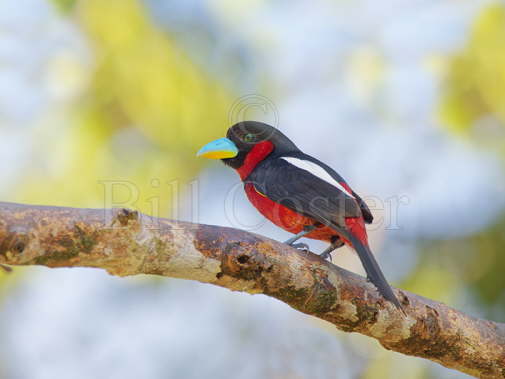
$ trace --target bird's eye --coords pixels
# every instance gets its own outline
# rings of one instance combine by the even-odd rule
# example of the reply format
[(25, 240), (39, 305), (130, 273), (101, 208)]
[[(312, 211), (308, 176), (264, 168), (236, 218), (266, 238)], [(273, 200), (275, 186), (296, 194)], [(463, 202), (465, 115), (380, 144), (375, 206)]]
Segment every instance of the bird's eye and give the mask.
[(248, 133), (250, 134), (246, 134), (243, 139), (245, 142), (250, 143), (254, 142), (256, 139), (256, 138), (255, 134), (254, 134)]

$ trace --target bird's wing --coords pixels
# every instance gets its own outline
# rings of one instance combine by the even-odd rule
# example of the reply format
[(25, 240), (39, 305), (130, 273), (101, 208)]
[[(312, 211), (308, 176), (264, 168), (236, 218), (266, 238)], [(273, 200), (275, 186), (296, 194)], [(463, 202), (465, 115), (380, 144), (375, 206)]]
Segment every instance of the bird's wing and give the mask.
[(252, 173), (246, 181), (253, 183), (258, 190), (272, 200), (289, 208), (299, 213), (317, 220), (320, 216), (345, 228), (345, 218), (352, 217), (361, 217), (362, 213), (356, 198), (347, 190), (329, 176), (322, 167), (311, 162), (289, 157), (281, 158), (264, 160)]
[(362, 213), (359, 201), (347, 190), (338, 185), (333, 183), (316, 168), (310, 164), (304, 166), (298, 162), (283, 157), (265, 160), (252, 172), (247, 181), (255, 186), (258, 191), (273, 201), (315, 220), (333, 229), (340, 235), (350, 242), (357, 253), (365, 269), (367, 276), (385, 298), (401, 309), (400, 304), (386, 280), (378, 264), (368, 246), (364, 244), (347, 228), (345, 218), (361, 217)]
[(293, 164), (303, 166), (310, 165), (313, 170), (315, 166), (319, 166), (314, 169), (327, 179), (329, 175), (333, 181), (336, 181), (340, 187), (340, 189), (355, 198), (361, 210), (365, 223), (370, 224), (373, 222), (373, 216), (367, 205), (357, 193), (353, 191), (343, 178), (333, 169), (329, 166), (315, 158), (302, 152), (298, 152), (289, 157), (283, 158), (290, 160)]
[(352, 193), (353, 195), (356, 199), (360, 207), (365, 223), (370, 224), (373, 222), (374, 218), (369, 208), (363, 199), (353, 191)]

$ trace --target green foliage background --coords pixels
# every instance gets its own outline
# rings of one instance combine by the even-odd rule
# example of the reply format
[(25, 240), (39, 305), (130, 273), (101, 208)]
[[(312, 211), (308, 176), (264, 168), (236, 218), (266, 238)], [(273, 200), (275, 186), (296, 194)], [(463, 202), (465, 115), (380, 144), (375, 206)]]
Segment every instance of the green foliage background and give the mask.
[[(472, 28), (468, 41), (462, 50), (453, 57), (449, 63), (444, 92), (441, 100), (440, 113), (442, 121), (455, 136), (466, 139), (470, 143), (492, 152), (497, 152), (505, 158), (505, 49), (503, 48), (505, 39), (505, 6), (500, 3), (494, 3), (485, 8), (477, 17)], [(502, 272), (505, 267), (505, 217), (502, 217), (498, 222), (486, 231), (464, 239), (446, 244), (448, 250), (459, 251), (463, 265), (452, 265), (457, 268), (455, 276), (469, 283), (481, 308), (487, 316), (497, 320), (503, 320), (505, 316), (505, 277)]]
[[(135, 184), (141, 197), (135, 205), (141, 211), (152, 212), (150, 199), (156, 196), (160, 199), (160, 217), (170, 214), (171, 204), (167, 183), (173, 181), (189, 183), (201, 168), (202, 161), (193, 158), (199, 147), (225, 130), (228, 122), (228, 111), (233, 99), (230, 91), (190, 60), (182, 49), (150, 21), (144, 8), (135, 0), (91, 0), (80, 2), (71, 8), (73, 1), (57, 1), (60, 5), (75, 18), (92, 45), (94, 60), (89, 86), (70, 108), (64, 120), (65, 124), (46, 122), (40, 129), (40, 149), (36, 153), (37, 164), (24, 177), (25, 182), (20, 187), (25, 189), (14, 200), (58, 205), (95, 206), (104, 200), (104, 187), (100, 180), (128, 181)], [(126, 201), (130, 195), (126, 188), (118, 187), (116, 202)], [(152, 179), (159, 179), (160, 185), (152, 184)], [(53, 146), (48, 153), (43, 146)]]

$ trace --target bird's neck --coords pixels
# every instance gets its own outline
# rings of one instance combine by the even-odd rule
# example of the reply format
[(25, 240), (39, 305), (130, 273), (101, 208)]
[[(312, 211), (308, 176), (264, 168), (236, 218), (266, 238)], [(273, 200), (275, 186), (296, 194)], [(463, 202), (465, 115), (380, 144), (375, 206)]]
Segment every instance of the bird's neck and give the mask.
[(248, 177), (258, 164), (262, 161), (274, 150), (274, 146), (272, 142), (268, 141), (264, 141), (255, 145), (248, 154), (247, 154), (241, 167), (236, 170), (240, 176), (243, 182)]

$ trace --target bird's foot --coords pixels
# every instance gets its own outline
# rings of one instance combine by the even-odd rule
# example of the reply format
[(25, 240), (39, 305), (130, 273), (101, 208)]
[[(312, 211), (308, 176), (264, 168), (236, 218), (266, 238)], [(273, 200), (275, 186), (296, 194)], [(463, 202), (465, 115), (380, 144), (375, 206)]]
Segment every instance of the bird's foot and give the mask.
[(332, 259), (331, 252), (328, 252), (326, 251), (322, 253), (321, 252), (320, 257), (323, 258), (325, 260), (329, 259), (330, 262), (332, 262)]
[(310, 247), (307, 244), (303, 243), (297, 243), (289, 245), (299, 250), (302, 250), (308, 252), (310, 251)]
[(301, 238), (308, 234), (315, 229), (315, 226), (311, 225), (306, 225), (308, 226), (304, 226), (303, 230), (299, 233), (290, 238), (283, 243), (293, 246), (297, 240), (298, 241)]

